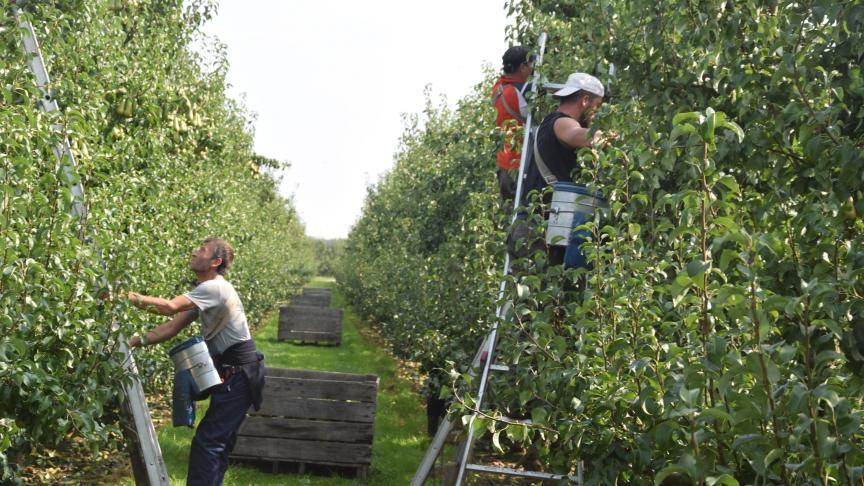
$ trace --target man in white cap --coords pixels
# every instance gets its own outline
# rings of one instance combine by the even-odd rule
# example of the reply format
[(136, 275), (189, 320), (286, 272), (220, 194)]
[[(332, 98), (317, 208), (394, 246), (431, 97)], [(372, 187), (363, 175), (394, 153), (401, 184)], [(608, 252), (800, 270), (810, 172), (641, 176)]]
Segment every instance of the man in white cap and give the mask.
[[(589, 129), (597, 110), (602, 103), (605, 92), (603, 85), (597, 78), (585, 73), (572, 73), (553, 95), (560, 100), (558, 109), (546, 117), (539, 126), (533, 138), (531, 147), (525, 147), (530, 152), (523, 182), (521, 205), (528, 207), (530, 200), (529, 194), (533, 191), (539, 191), (556, 182), (573, 182), (573, 173), (578, 163), (576, 152), (581, 148), (599, 145), (614, 137), (614, 133), (606, 134), (599, 130), (591, 134)], [(516, 223), (508, 236), (508, 247), (514, 256), (528, 256), (538, 249), (545, 246), (541, 241), (534, 241), (529, 225)], [(550, 254), (550, 263), (561, 263), (563, 256), (563, 248), (557, 247), (552, 249), (562, 252), (562, 255)], [(550, 203), (551, 195), (547, 195), (544, 199), (545, 203)]]
[(567, 80), (553, 95), (559, 99), (559, 106), (557, 110), (546, 117), (538, 127), (535, 137), (534, 147), (530, 147), (530, 155), (523, 188), (523, 201), (528, 201), (527, 196), (530, 191), (539, 190), (555, 182), (573, 182), (572, 173), (577, 167), (576, 151), (581, 148), (588, 147), (604, 143), (607, 138), (602, 131), (596, 130), (592, 136), (589, 129), (597, 110), (602, 103), (605, 92), (603, 85), (597, 78), (585, 73), (572, 73)]

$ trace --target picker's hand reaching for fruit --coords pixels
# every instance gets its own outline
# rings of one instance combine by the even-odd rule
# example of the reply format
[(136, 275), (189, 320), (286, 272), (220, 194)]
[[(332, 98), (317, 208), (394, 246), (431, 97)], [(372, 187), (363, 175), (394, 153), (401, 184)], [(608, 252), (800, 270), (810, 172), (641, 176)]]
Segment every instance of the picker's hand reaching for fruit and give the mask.
[(156, 313), (161, 315), (172, 316), (181, 312), (194, 309), (196, 307), (189, 298), (184, 295), (179, 295), (170, 300), (165, 298), (143, 295), (135, 292), (129, 291), (126, 297), (133, 305), (141, 309)]
[(592, 138), (592, 146), (598, 148), (602, 148), (609, 144), (610, 142), (618, 139), (619, 137), (618, 133), (612, 130), (603, 131), (598, 129), (594, 134)]
[(130, 348), (149, 345), (166, 341), (177, 335), (180, 331), (194, 321), (199, 314), (193, 310), (179, 313), (167, 322), (153, 329), (138, 336), (133, 336), (126, 341)]

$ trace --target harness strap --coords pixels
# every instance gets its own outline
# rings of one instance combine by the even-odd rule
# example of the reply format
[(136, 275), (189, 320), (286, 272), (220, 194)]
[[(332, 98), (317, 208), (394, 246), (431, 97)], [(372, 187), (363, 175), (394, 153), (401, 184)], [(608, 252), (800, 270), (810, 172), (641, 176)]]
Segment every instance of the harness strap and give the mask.
[(558, 178), (551, 172), (540, 154), (538, 146), (539, 130), (534, 135), (533, 146), (534, 158), (539, 172), (547, 184), (553, 184), (558, 182)]
[[(525, 117), (522, 116), (521, 113), (514, 111), (507, 101), (506, 97), (503, 96), (504, 92), (505, 85), (499, 85), (495, 93), (492, 98), (492, 105), (496, 106), (498, 100), (501, 99), (505, 110), (514, 118), (518, 120), (523, 123), (525, 123)], [(518, 90), (516, 90), (517, 96), (521, 96)]]

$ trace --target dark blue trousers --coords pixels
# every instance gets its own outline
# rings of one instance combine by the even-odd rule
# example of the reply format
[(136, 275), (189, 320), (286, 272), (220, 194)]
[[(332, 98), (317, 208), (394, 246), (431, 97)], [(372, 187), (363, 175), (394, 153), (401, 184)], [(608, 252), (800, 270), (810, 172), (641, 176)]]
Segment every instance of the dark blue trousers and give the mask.
[(187, 479), (187, 486), (221, 486), (228, 466), (228, 457), (236, 442), (236, 433), (245, 418), (246, 413), (251, 404), (248, 380), (244, 372), (240, 371), (231, 376), (221, 387), (217, 387), (211, 394), (210, 405), (204, 417), (198, 426), (192, 442)]

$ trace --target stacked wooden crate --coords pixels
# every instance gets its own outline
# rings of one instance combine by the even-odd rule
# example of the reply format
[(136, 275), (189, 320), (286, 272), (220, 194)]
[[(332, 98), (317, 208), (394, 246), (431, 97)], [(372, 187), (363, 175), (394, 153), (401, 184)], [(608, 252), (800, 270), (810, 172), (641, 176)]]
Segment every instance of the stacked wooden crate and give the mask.
[(279, 326), (277, 339), (281, 341), (295, 341), (305, 343), (316, 343), (337, 345), (341, 344), (342, 328), (342, 310), (329, 308), (331, 297), (330, 289), (312, 289), (306, 288), (302, 294), (293, 298), (290, 306), (280, 308)]
[(266, 368), (265, 401), (260, 411), (251, 411), (239, 431), (236, 446), (231, 455), (232, 459), (272, 462), (275, 472), (284, 463), (298, 464), (301, 474), (307, 464), (313, 464), (354, 468), (359, 478), (366, 479), (371, 462), (378, 383), (378, 376), (290, 369)]

